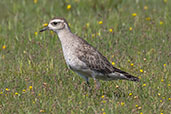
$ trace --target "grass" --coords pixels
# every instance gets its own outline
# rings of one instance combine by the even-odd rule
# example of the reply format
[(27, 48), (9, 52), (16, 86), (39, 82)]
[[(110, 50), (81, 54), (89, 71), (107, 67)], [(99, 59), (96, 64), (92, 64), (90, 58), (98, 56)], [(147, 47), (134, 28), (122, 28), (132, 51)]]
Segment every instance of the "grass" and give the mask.
[[(90, 0), (59, 0), (55, 1), (41, 0), (1, 0), (0, 7), (0, 94), (0, 112), (5, 114), (12, 113), (65, 113), (106, 114), (123, 114), (127, 113), (134, 114), (170, 114), (171, 104), (171, 28), (171, 2), (168, 0), (132, 0), (128, 1), (120, 0), (110, 0), (106, 1)], [(63, 58), (60, 42), (56, 34), (49, 32), (45, 32), (41, 34), (38, 32), (42, 27), (44, 23), (46, 23), (55, 16), (60, 17), (65, 17), (70, 24), (72, 31), (83, 38), (90, 43), (106, 56), (114, 66), (126, 71), (140, 78), (141, 82), (137, 83), (120, 80), (107, 82), (101, 81), (101, 88), (97, 92), (94, 88), (93, 80), (90, 80), (92, 91), (86, 91), (86, 86), (83, 79), (73, 72), (68, 69)], [(71, 8), (66, 8), (71, 4)], [(102, 20), (102, 24), (98, 23)]]

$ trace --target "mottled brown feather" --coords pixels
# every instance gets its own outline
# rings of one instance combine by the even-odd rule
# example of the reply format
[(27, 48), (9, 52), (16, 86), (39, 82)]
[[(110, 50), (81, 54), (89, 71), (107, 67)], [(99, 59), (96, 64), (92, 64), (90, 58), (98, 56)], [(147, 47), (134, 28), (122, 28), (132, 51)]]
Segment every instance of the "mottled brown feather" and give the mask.
[(97, 50), (92, 46), (89, 44), (84, 40), (80, 39), (81, 40), (79, 45), (77, 49), (76, 50), (77, 55), (79, 59), (80, 60), (84, 62), (91, 70), (95, 70), (96, 71), (104, 74), (108, 74), (114, 72), (115, 70), (115, 69), (112, 64), (108, 61), (106, 57), (105, 57)]
[(80, 60), (84, 62), (90, 69), (94, 71), (99, 72), (107, 76), (108, 76), (107, 74), (113, 73), (117, 72), (125, 75), (129, 80), (130, 77), (130, 80), (135, 81), (139, 81), (138, 78), (135, 77), (126, 72), (123, 71), (119, 69), (114, 67), (107, 59), (105, 56), (104, 56), (97, 50), (92, 46), (89, 44), (84, 40), (80, 38), (80, 43), (77, 49), (76, 50), (77, 55), (79, 59)]

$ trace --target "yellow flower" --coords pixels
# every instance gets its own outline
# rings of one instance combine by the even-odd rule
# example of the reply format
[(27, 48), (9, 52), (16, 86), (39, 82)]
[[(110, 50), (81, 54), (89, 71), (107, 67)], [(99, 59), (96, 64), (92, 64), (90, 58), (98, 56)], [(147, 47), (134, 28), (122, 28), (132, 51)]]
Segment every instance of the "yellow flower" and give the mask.
[(26, 90), (24, 89), (21, 91), (26, 92)]
[(69, 26), (72, 26), (70, 25), (72, 24), (68, 23)]
[(137, 77), (140, 79), (141, 79), (141, 76)]
[(139, 105), (136, 105), (136, 109), (138, 106)]
[(171, 98), (168, 98), (169, 101), (171, 101)]
[(29, 86), (30, 91), (33, 87), (31, 86)]
[(164, 79), (161, 79), (161, 82), (164, 82)]
[(144, 10), (147, 10), (148, 8), (148, 6), (144, 6)]
[(104, 111), (103, 114), (106, 114)]
[(6, 49), (6, 46), (4, 45), (3, 44), (2, 49)]
[(163, 25), (163, 21), (160, 21), (160, 25)]
[(171, 84), (168, 84), (168, 88), (169, 86), (170, 88)]
[(124, 106), (126, 104), (123, 102), (121, 102), (121, 106)]
[(147, 86), (145, 85), (147, 84), (143, 84), (143, 87)]
[(103, 21), (99, 21), (98, 24), (103, 24)]
[(101, 102), (104, 104), (107, 102), (104, 100)]
[(48, 24), (46, 23), (44, 23), (43, 26), (44, 27), (48, 26)]
[(91, 23), (87, 23), (86, 26), (88, 28), (90, 24)]
[(117, 85), (114, 87), (119, 88), (119, 86)]
[(162, 114), (164, 113), (159, 113)]
[(152, 19), (150, 17), (146, 17), (146, 20), (149, 21)]
[(18, 95), (20, 93), (15, 92), (15, 95)]
[(142, 112), (139, 114), (144, 114)]
[(166, 67), (166, 64), (162, 65), (165, 67)]
[(37, 36), (38, 32), (35, 32), (35, 36)]
[(100, 109), (103, 111), (104, 111), (104, 108)]
[(131, 27), (128, 29), (131, 31), (134, 29)]
[(112, 30), (110, 27), (109, 32), (113, 32), (113, 28)]
[(136, 13), (132, 13), (132, 15), (134, 18), (137, 14)]
[(161, 99), (160, 102), (163, 102)]
[(102, 95), (101, 98), (104, 98), (104, 95)]
[(71, 9), (71, 5), (69, 5), (71, 4), (67, 5), (67, 10), (70, 10)]
[(115, 65), (115, 62), (112, 62), (112, 65)]
[(39, 0), (34, 0), (32, 1), (36, 4), (38, 1)]
[(9, 91), (11, 90), (7, 88), (4, 90)]
[(158, 97), (159, 96), (162, 94), (158, 93)]
[(134, 64), (132, 63), (129, 65), (134, 66)]
[(132, 96), (132, 93), (129, 93), (129, 96)]
[(1, 94), (3, 94), (2, 90), (0, 93)]
[(54, 32), (52, 31), (49, 32), (52, 34), (54, 34)]
[(97, 34), (97, 36), (100, 36), (101, 35), (99, 31)]
[(143, 69), (140, 69), (141, 74), (143, 71)]
[(95, 36), (95, 34), (92, 34), (92, 38), (96, 37)]

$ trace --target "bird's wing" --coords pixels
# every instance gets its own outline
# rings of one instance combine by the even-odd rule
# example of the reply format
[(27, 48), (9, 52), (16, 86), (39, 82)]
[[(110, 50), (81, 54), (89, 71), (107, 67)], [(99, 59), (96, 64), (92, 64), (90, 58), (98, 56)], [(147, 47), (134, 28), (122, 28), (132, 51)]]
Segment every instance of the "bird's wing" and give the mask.
[(93, 47), (90, 45), (85, 41), (77, 47), (76, 52), (79, 60), (83, 61), (90, 69), (101, 73), (104, 74), (109, 74), (113, 72), (114, 72), (115, 69), (114, 68), (110, 62), (108, 61), (106, 57), (105, 57)]
[(82, 39), (81, 40), (80, 44), (77, 48), (76, 51), (78, 59), (85, 63), (89, 69), (90, 68), (92, 70), (103, 74), (110, 78), (111, 74), (114, 76), (116, 76), (116, 74), (117, 74), (121, 75), (122, 79), (125, 79), (133, 81), (139, 81), (139, 79), (126, 72), (114, 67), (107, 59), (105, 56), (104, 56), (92, 46)]

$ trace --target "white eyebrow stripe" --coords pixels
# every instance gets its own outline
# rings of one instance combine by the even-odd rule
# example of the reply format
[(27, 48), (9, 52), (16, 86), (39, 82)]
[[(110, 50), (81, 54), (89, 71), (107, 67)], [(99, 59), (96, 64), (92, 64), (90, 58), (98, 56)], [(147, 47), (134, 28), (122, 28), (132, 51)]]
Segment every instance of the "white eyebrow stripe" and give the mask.
[(55, 22), (64, 22), (64, 20), (56, 19), (53, 20), (52, 19), (50, 23)]

